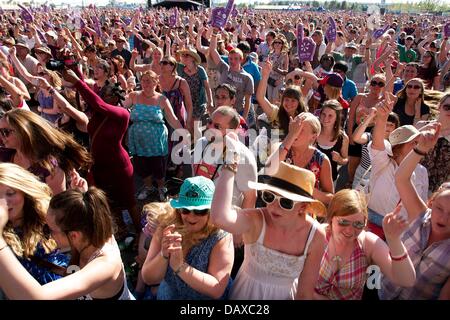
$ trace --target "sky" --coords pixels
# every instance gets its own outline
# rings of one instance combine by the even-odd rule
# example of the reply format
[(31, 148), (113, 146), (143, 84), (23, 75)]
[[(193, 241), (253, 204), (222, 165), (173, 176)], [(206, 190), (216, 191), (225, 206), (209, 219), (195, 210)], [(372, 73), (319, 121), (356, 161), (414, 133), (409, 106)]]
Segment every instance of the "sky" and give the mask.
[[(94, 4), (99, 6), (108, 4), (109, 0), (52, 0), (47, 2), (57, 4), (64, 3), (72, 5), (70, 6), (74, 6), (81, 5), (83, 1), (85, 5)], [(119, 2), (134, 4), (145, 4), (148, 2), (145, 0), (115, 0)], [(372, 3), (379, 4), (381, 0), (347, 0), (347, 2)], [(386, 0), (386, 3), (391, 3), (412, 2), (417, 2), (421, 0)], [(46, 0), (33, 0), (37, 4), (44, 3)], [(248, 0), (235, 0), (236, 3), (243, 3), (248, 2)], [(21, 3), (24, 2), (32, 2), (30, 1), (13, 0), (13, 2)], [(265, 3), (270, 3), (270, 0), (259, 0)], [(5, 3), (10, 2), (7, 0), (0, 0), (1, 3)], [(212, 0), (221, 3), (226, 0)]]

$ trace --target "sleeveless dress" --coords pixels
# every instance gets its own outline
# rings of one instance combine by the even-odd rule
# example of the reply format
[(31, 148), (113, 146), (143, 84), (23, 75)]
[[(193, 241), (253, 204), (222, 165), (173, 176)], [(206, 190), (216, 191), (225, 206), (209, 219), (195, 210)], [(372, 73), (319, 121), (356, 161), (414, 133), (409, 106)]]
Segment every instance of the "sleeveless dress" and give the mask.
[[(165, 276), (158, 289), (157, 294), (157, 300), (211, 300), (212, 298), (206, 295), (200, 293), (192, 288), (179, 277), (175, 275), (173, 270), (168, 266)], [(207, 273), (211, 251), (212, 251), (217, 242), (229, 234), (221, 229), (209, 236), (197, 245), (193, 246), (187, 255), (185, 261), (194, 268), (202, 272)], [(226, 289), (220, 300), (224, 300), (228, 298), (228, 296), (232, 282), (231, 277), (230, 278)]]
[(343, 140), (343, 136), (342, 134), (338, 136), (336, 143), (332, 146), (323, 146), (318, 143), (317, 142), (316, 148), (326, 155), (329, 158), (332, 170), (332, 173), (333, 181), (337, 179), (338, 171), (338, 163), (332, 159), (332, 152), (335, 151), (339, 153), (339, 155), (342, 147)]
[(165, 156), (168, 154), (168, 130), (165, 124), (164, 119), (163, 112), (158, 105), (154, 105), (136, 104), (132, 110), (130, 115), (132, 124), (129, 128), (128, 136), (129, 150), (131, 154), (144, 157)]
[(263, 220), (263, 224), (261, 232), (256, 242), (251, 244), (245, 244), (244, 249), (244, 260), (234, 282), (230, 297), (231, 300), (293, 300), (296, 296), (298, 280), (304, 266), (310, 244), (319, 225), (318, 221), (314, 221), (308, 236), (303, 255), (299, 256), (295, 256), (283, 253), (276, 250), (265, 247), (263, 243), (266, 230), (266, 223), (264, 215), (260, 210)]
[(174, 83), (171, 89), (167, 91), (163, 91), (162, 93), (169, 101), (172, 107), (175, 114), (183, 127), (185, 127), (186, 116), (186, 110), (184, 105), (184, 101), (182, 93), (180, 89), (180, 83), (181, 79), (177, 79)]
[[(367, 278), (366, 271), (369, 264), (368, 259), (363, 251), (362, 244), (355, 238), (355, 246), (349, 260), (340, 269), (336, 270), (336, 264), (330, 254), (328, 244), (321, 262), (321, 267), (319, 273), (319, 277), (315, 289), (317, 293), (325, 296), (332, 300), (361, 300), (363, 294), (365, 283)], [(330, 241), (330, 233), (327, 232), (327, 241)]]
[[(122, 263), (122, 270), (124, 275), (123, 278), (123, 285), (121, 290), (117, 294), (110, 298), (100, 299), (94, 298), (89, 294), (78, 298), (78, 300), (135, 300), (135, 298), (131, 292), (128, 287), (125, 269)], [(88, 263), (92, 261), (96, 258), (100, 256), (105, 250), (112, 250), (116, 254), (120, 255), (120, 251), (118, 246), (115, 240), (113, 240), (113, 243), (109, 242), (104, 245), (103, 248), (96, 250), (89, 259)]]

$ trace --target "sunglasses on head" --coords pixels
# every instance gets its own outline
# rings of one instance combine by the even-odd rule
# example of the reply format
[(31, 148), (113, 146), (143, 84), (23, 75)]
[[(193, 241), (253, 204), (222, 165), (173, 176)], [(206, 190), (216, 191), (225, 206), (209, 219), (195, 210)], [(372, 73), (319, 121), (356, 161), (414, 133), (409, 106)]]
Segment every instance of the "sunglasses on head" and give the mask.
[(292, 211), (294, 207), (296, 202), (292, 200), (275, 194), (270, 191), (266, 190), (262, 192), (262, 199), (265, 203), (269, 204), (273, 202), (277, 199), (280, 206), (282, 208), (289, 211)]
[(337, 221), (339, 226), (346, 227), (352, 225), (355, 229), (362, 230), (366, 225), (367, 224), (363, 221), (353, 221), (353, 222), (349, 220), (345, 219), (339, 219), (338, 217)]
[(443, 106), (442, 104), (442, 109), (445, 111), (450, 111), (450, 104), (444, 104)]
[(409, 84), (408, 83), (407, 88), (412, 89), (410, 88), (415, 89), (421, 89), (423, 88), (419, 85), (415, 85)]
[(181, 208), (181, 214), (185, 214), (186, 215), (190, 213), (194, 213), (192, 214), (199, 216), (204, 216), (208, 214), (209, 213), (209, 209), (195, 210), (191, 210), (183, 208), (182, 210)]
[(12, 132), (14, 132), (14, 130), (12, 129), (4, 128), (0, 128), (0, 134), (5, 138), (9, 137)]
[(381, 88), (385, 86), (385, 83), (381, 81), (379, 82), (378, 82), (374, 80), (373, 79), (370, 83), (371, 86), (373, 87), (377, 86)]

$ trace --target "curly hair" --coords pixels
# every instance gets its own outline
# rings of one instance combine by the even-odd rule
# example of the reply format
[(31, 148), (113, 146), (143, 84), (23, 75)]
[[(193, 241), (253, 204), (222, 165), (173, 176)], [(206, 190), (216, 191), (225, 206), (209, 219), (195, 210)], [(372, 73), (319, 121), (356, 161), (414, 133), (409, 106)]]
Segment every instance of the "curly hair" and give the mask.
[(46, 216), (49, 203), (51, 196), (51, 190), (48, 185), (39, 181), (37, 177), (21, 167), (15, 164), (9, 163), (0, 163), (0, 184), (1, 184), (24, 194), (23, 217), (23, 223), (20, 227), (23, 233), (20, 238), (15, 231), (11, 222), (8, 222), (3, 232), (3, 237), (16, 255), (28, 259), (35, 253), (38, 244), (41, 244), (47, 254), (57, 248), (56, 242), (48, 237), (43, 230), (46, 223)]

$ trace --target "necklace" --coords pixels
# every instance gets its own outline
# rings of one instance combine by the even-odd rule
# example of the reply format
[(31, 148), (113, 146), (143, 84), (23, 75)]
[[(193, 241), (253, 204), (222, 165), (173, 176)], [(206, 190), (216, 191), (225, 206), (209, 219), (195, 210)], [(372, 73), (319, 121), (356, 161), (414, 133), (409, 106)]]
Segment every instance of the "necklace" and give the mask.
[(335, 255), (332, 257), (332, 261), (337, 263), (337, 270), (339, 270), (341, 266), (342, 260), (343, 260), (341, 256), (338, 254), (337, 253), (337, 249), (335, 241), (333, 236), (331, 234), (333, 244), (334, 246), (334, 251)]

